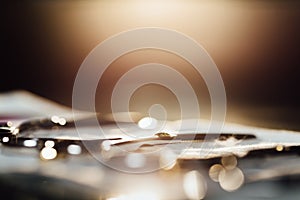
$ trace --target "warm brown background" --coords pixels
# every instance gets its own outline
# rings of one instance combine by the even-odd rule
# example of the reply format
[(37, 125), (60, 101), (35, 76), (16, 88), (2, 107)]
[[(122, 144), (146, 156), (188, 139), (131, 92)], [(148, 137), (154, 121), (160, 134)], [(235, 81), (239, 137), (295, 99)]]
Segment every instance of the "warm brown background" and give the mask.
[[(18, 1), (2, 4), (1, 9), (1, 68), (0, 91), (8, 91), (14, 89), (25, 89), (71, 107), (72, 99), (72, 87), (77, 71), (87, 54), (99, 43), (114, 34), (134, 28), (152, 26), (173, 29), (188, 35), (198, 41), (209, 53), (217, 65), (222, 75), (226, 89), (228, 102), (228, 111), (227, 120), (232, 121), (278, 128), (300, 129), (300, 104), (299, 85), (300, 63), (299, 59), (300, 47), (300, 1), (273, 0), (267, 1), (218, 0), (208, 1), (203, 0), (191, 1), (170, 0), (162, 1), (142, 1), (138, 0), (124, 1), (93, 1)], [(209, 100), (206, 88), (200, 76), (182, 59), (169, 53), (156, 50), (145, 50), (131, 53), (120, 58), (113, 63), (103, 77), (98, 89), (96, 101), (98, 112), (109, 112), (109, 100), (113, 86), (120, 76), (132, 67), (143, 63), (154, 62), (161, 63), (174, 67), (189, 79), (201, 101), (200, 105), (204, 117), (209, 117)], [(176, 118), (179, 112), (178, 103), (172, 94), (165, 89), (157, 86), (147, 86), (137, 91), (132, 100), (131, 109), (146, 112), (150, 105), (154, 103), (162, 103), (169, 112), (169, 118)]]

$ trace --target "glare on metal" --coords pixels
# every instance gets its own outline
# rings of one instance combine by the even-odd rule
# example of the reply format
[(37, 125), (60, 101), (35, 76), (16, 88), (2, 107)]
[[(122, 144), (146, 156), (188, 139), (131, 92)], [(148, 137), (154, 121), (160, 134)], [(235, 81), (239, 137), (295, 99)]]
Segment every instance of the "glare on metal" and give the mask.
[(57, 152), (54, 148), (50, 147), (45, 147), (41, 150), (40, 155), (41, 159), (46, 160), (51, 160), (57, 157)]
[(155, 129), (157, 126), (157, 120), (155, 118), (149, 117), (146, 117), (142, 118), (140, 121), (139, 119), (138, 125), (140, 128), (145, 129)]
[(23, 142), (24, 146), (29, 147), (35, 147), (37, 145), (37, 141), (32, 139), (30, 140), (26, 140)]
[(81, 148), (79, 145), (74, 144), (70, 144), (67, 148), (68, 153), (73, 155), (77, 155), (81, 154), (82, 149)]
[(50, 147), (50, 148), (54, 147), (55, 144), (54, 141), (50, 140), (47, 140), (45, 143), (45, 147)]
[(109, 151), (111, 148), (111, 142), (108, 140), (104, 140), (106, 141), (103, 141), (101, 145), (103, 150), (105, 151)]

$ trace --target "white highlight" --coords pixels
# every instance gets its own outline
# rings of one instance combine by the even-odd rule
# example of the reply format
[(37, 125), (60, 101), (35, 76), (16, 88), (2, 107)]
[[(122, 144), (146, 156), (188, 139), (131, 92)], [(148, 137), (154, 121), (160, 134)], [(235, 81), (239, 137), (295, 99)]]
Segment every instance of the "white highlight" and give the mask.
[(77, 155), (81, 154), (82, 149), (81, 148), (79, 145), (72, 144), (68, 146), (67, 149), (68, 153), (73, 155)]
[(149, 117), (146, 117), (142, 118), (140, 121), (139, 119), (138, 125), (140, 128), (145, 129), (155, 129), (157, 126), (157, 120), (155, 118)]
[(54, 148), (48, 147), (46, 147), (42, 149), (40, 153), (40, 157), (45, 160), (51, 160), (55, 158), (56, 158), (57, 154), (57, 152)]
[(53, 123), (58, 123), (60, 118), (57, 116), (53, 116), (52, 115), (51, 120)]
[(108, 140), (104, 140), (106, 141), (103, 141), (101, 145), (103, 150), (108, 151), (111, 149), (111, 142)]
[(55, 144), (54, 141), (50, 140), (47, 140), (45, 143), (45, 147), (50, 147), (50, 148), (54, 147)]
[(5, 143), (9, 142), (9, 137), (4, 137), (3, 136), (2, 141)]
[(61, 118), (57, 116), (52, 116), (51, 119), (52, 122), (58, 124), (62, 125), (62, 126), (66, 124), (67, 122), (65, 118)]
[(37, 145), (37, 141), (35, 140), (26, 140), (23, 142), (24, 146), (29, 147), (35, 147)]
[(66, 124), (66, 119), (64, 118), (60, 118), (58, 122), (59, 124), (63, 126), (64, 125)]

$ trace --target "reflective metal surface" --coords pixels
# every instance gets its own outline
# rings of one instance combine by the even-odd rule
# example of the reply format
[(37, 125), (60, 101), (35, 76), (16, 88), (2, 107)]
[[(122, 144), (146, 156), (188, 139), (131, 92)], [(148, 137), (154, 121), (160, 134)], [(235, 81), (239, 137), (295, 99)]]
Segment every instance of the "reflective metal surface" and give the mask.
[[(145, 138), (128, 139), (114, 137), (110, 138), (98, 138), (94, 127), (81, 127), (86, 129), (90, 135), (84, 140), (76, 135), (76, 128), (66, 125), (59, 125), (52, 129), (53, 124), (32, 129), (23, 129), (16, 134), (15, 130), (23, 125), (15, 127), (11, 124), (1, 124), (0, 169), (4, 173), (0, 174), (1, 192), (13, 191), (12, 199), (26, 198), (43, 199), (165, 199), (262, 199), (270, 198), (275, 199), (297, 199), (300, 194), (297, 188), (299, 182), (300, 166), (299, 155), (300, 135), (296, 132), (262, 129), (231, 124), (227, 124), (224, 128), (224, 133), (217, 135), (212, 134), (210, 140), (203, 140), (207, 134), (203, 128), (203, 133), (190, 134), (188, 129), (179, 133), (161, 132)], [(84, 144), (86, 142), (92, 143), (96, 149), (93, 153), (87, 151)], [(114, 123), (102, 126), (114, 133), (117, 129)], [(124, 171), (119, 171), (109, 167), (108, 164), (121, 166)], [(100, 162), (93, 154), (101, 156), (106, 163)], [(37, 186), (28, 188), (25, 182), (31, 182)], [(233, 131), (236, 127), (241, 132)], [(128, 124), (129, 127), (136, 124)]]

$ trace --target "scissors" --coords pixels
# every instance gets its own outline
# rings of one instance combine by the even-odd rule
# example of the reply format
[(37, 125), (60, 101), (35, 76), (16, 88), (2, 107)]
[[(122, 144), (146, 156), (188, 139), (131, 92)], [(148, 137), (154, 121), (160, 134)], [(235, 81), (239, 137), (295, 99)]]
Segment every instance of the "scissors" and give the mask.
[[(0, 123), (0, 140), (1, 144), (10, 147), (34, 148), (41, 152), (47, 148), (56, 150), (56, 157), (46, 160), (73, 155), (85, 154), (91, 151), (96, 152), (106, 152), (108, 148), (104, 145), (109, 141), (109, 149), (110, 157), (116, 157), (129, 152), (152, 152), (164, 146), (167, 146), (176, 152), (178, 159), (210, 159), (230, 155), (235, 155), (239, 157), (270, 154), (278, 154), (278, 152), (293, 153), (299, 153), (299, 144), (295, 143), (285, 143), (281, 144), (272, 142), (260, 141), (254, 133), (190, 133), (183, 133), (173, 134), (165, 132), (161, 132), (153, 133), (153, 136), (142, 138), (126, 139), (118, 137), (91, 139), (72, 138), (48, 137), (29, 137), (27, 133), (32, 133), (41, 130), (51, 133), (52, 130), (62, 131), (67, 129), (76, 132), (75, 121), (71, 120), (68, 121), (62, 118), (57, 117), (37, 119), (25, 121), (17, 126), (13, 126), (11, 122)], [(116, 122), (108, 121), (102, 121), (103, 124), (111, 124)], [(90, 147), (87, 150), (86, 146)]]

